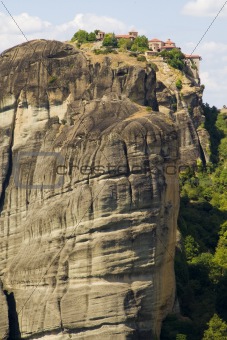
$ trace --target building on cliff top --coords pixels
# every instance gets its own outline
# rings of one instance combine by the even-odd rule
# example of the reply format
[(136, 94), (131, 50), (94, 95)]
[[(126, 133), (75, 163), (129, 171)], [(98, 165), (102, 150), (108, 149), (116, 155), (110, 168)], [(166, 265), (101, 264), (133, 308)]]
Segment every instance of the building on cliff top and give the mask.
[[(156, 38), (152, 38), (154, 39), (148, 41), (149, 47), (149, 51), (145, 52), (146, 57), (152, 56), (156, 56), (159, 52), (165, 51), (163, 50), (170, 51), (176, 48), (180, 50), (181, 50), (181, 48), (176, 46), (175, 42), (173, 42), (170, 38), (166, 40), (166, 42)], [(202, 58), (198, 55), (189, 55), (185, 54), (185, 60), (186, 64), (190, 67), (193, 73), (193, 74), (197, 71), (199, 74), (200, 65), (200, 61)], [(116, 35), (116, 40), (123, 39), (129, 39), (132, 41), (138, 37), (138, 32), (133, 30), (128, 33), (129, 34)], [(104, 38), (106, 33), (101, 31), (99, 31), (96, 36), (97, 41), (102, 41)]]
[(138, 32), (134, 31), (130, 31), (128, 35), (116, 35), (116, 39), (130, 39), (132, 42), (137, 36), (138, 38)]
[(96, 38), (98, 41), (102, 41), (103, 40), (105, 36), (105, 32), (99, 31), (96, 36)]
[(169, 39), (165, 42), (162, 41), (156, 38), (149, 40), (148, 45), (149, 43), (149, 49), (154, 52), (156, 53), (161, 51), (166, 50), (168, 51), (173, 49), (176, 48), (176, 44), (170, 39)]
[[(138, 38), (138, 32), (134, 31), (130, 31), (128, 34), (118, 35), (116, 35), (116, 39), (130, 39), (132, 42), (137, 36)], [(96, 36), (96, 38), (98, 41), (102, 41), (104, 38), (106, 33), (101, 31), (99, 31)]]
[[(169, 39), (165, 42), (156, 38), (155, 38), (151, 40), (149, 40), (149, 49), (150, 50), (145, 53), (146, 57), (159, 55), (157, 54), (165, 50), (170, 51), (175, 48), (181, 50), (181, 48), (180, 47), (176, 47), (176, 44), (170, 39)], [(201, 56), (197, 55), (189, 55), (185, 54), (185, 62), (190, 68), (193, 74), (194, 75), (199, 74), (200, 65), (200, 61), (202, 60)]]
[(185, 60), (187, 64), (191, 69), (194, 74), (193, 70), (198, 72), (199, 74), (200, 68), (200, 62), (202, 59), (202, 57), (198, 55), (189, 55), (185, 54)]

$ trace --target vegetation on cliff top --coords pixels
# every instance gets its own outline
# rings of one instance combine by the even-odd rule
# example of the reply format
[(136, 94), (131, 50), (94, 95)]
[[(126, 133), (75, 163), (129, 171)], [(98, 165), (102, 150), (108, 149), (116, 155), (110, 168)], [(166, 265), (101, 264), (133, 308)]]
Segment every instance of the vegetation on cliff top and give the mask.
[(73, 42), (77, 41), (80, 44), (88, 42), (92, 42), (96, 41), (96, 37), (97, 31), (92, 32), (88, 33), (87, 31), (83, 30), (78, 30), (73, 36), (71, 40)]
[[(128, 51), (140, 53), (143, 53), (149, 50), (149, 45), (148, 38), (144, 35), (138, 36), (133, 40), (122, 37), (117, 39), (116, 35), (113, 33), (106, 33), (101, 43), (102, 47), (108, 48), (104, 50), (98, 49), (94, 50), (96, 54), (106, 54), (115, 52), (115, 49), (119, 49), (119, 51)], [(171, 51), (164, 50), (158, 54), (162, 57), (164, 61), (174, 68), (183, 71), (187, 70), (185, 63), (185, 55), (181, 52), (179, 48), (173, 48)], [(79, 30), (72, 36), (71, 42), (77, 42), (78, 47), (85, 43), (93, 42), (97, 42), (97, 36), (99, 29), (89, 33), (84, 30)]]
[[(149, 49), (148, 39), (146, 36), (142, 35), (143, 36), (138, 36), (133, 40), (123, 38), (117, 39), (114, 33), (107, 33), (104, 38), (102, 42), (102, 46), (105, 47), (118, 48), (122, 51), (123, 50), (128, 50), (136, 52), (144, 52)], [(83, 30), (78, 30), (73, 36), (71, 40), (71, 42), (77, 42), (79, 46), (80, 45), (84, 43), (93, 42), (97, 41), (96, 37), (99, 30), (96, 30), (93, 32), (88, 33), (87, 31)]]
[(179, 49), (175, 48), (170, 51), (163, 50), (165, 51), (160, 52), (160, 56), (162, 56), (164, 60), (165, 61), (171, 66), (174, 68), (178, 69), (182, 71), (185, 69), (185, 65), (184, 60), (185, 60), (185, 56)]

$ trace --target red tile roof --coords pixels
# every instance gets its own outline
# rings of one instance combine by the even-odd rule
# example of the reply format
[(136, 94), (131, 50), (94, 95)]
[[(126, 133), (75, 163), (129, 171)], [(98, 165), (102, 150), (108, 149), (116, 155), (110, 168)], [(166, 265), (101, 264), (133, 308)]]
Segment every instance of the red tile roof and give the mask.
[(116, 38), (120, 38), (118, 39), (122, 38), (126, 39), (135, 38), (133, 36), (129, 35), (116, 35)]
[(151, 42), (164, 42), (156, 38), (153, 39), (148, 41)]
[(201, 56), (197, 55), (189, 55), (185, 54), (185, 57), (188, 58), (194, 59), (201, 58)]
[(174, 44), (174, 45), (176, 44), (172, 41), (170, 40), (172, 39), (168, 39), (165, 44)]

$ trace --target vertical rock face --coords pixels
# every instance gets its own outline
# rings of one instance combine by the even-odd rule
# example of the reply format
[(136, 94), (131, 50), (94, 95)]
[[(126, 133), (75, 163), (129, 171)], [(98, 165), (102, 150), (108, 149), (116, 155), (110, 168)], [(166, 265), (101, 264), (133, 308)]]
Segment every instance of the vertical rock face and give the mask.
[[(183, 129), (177, 121), (177, 112), (172, 116), (158, 111), (156, 75), (152, 68), (137, 65), (114, 67), (108, 57), (97, 63), (90, 62), (84, 54), (69, 45), (54, 41), (39, 40), (21, 45), (3, 53), (0, 63), (0, 230), (1, 234), (0, 273), (4, 291), (13, 296), (13, 303), (8, 303), (9, 314), (16, 313), (18, 328), (11, 324), (8, 331), (8, 315), (5, 296), (0, 292), (1, 303), (4, 307), (0, 319), (0, 335), (2, 339), (10, 331), (15, 338), (60, 339), (151, 339), (159, 336), (162, 319), (172, 310), (175, 298), (174, 256), (179, 198), (177, 175), (171, 170), (176, 168), (183, 148), (191, 147), (190, 159), (199, 156), (199, 144), (192, 118), (187, 115)], [(152, 107), (154, 111), (147, 111), (144, 105)], [(188, 134), (186, 139), (182, 137), (182, 133)]]
[[(209, 142), (209, 133), (202, 127), (205, 120), (203, 115), (202, 100), (203, 87), (199, 87), (200, 79), (198, 78), (192, 78), (190, 70), (186, 69), (184, 73), (171, 67), (163, 61), (163, 58), (156, 59), (157, 76), (156, 89), (157, 99), (159, 106), (159, 110), (171, 116), (177, 127), (179, 138), (179, 142), (180, 146), (179, 151), (180, 159), (182, 166), (190, 164), (200, 157), (208, 163), (210, 155), (209, 152), (210, 147)], [(182, 83), (182, 90), (177, 90), (176, 83), (179, 79)]]
[(6, 298), (4, 294), (2, 288), (2, 284), (0, 280), (0, 304), (1, 308), (0, 319), (0, 337), (2, 340), (6, 340), (8, 337), (9, 328), (8, 315), (8, 308)]

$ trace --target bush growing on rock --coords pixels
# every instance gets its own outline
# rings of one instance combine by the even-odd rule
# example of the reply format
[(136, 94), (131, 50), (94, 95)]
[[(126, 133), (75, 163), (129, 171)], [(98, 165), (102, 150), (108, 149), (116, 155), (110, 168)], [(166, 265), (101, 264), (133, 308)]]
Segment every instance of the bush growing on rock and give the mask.
[(146, 61), (146, 57), (142, 55), (141, 55), (137, 57), (137, 61), (145, 62)]
[(77, 44), (80, 44), (88, 42), (92, 42), (96, 41), (96, 34), (97, 30), (93, 32), (88, 33), (87, 31), (83, 30), (78, 30), (73, 36), (71, 40), (73, 42), (77, 42)]
[(182, 71), (184, 70), (185, 66), (184, 62), (185, 56), (179, 49), (175, 48), (170, 51), (163, 50), (165, 51), (160, 52), (160, 54), (167, 63), (174, 68), (178, 69)]
[(88, 32), (84, 30), (81, 30), (77, 31), (74, 35), (71, 40), (72, 42), (77, 41), (79, 43), (83, 43), (87, 41), (88, 37)]
[(182, 88), (182, 82), (179, 78), (176, 82), (176, 86), (178, 90), (181, 90)]
[(109, 46), (115, 48), (118, 46), (118, 42), (114, 33), (107, 33), (104, 38), (103, 41), (103, 46), (107, 47)]
[(123, 51), (126, 50), (130, 50), (132, 46), (133, 42), (129, 39), (127, 39), (121, 38), (123, 39), (119, 39), (118, 44), (118, 48)]
[(135, 51), (144, 52), (149, 49), (148, 38), (146, 36), (142, 35), (143, 36), (138, 36), (133, 42), (131, 49), (131, 50), (137, 52)]

